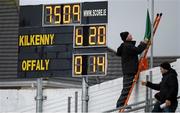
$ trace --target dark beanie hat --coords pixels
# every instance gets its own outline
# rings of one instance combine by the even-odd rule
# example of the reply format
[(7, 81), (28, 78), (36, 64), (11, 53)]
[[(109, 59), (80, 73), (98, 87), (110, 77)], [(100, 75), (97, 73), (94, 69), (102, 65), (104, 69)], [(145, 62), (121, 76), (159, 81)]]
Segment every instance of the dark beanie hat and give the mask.
[(170, 70), (171, 69), (171, 65), (167, 62), (163, 62), (165, 63), (160, 64), (160, 67), (164, 68), (162, 69)]
[(122, 40), (125, 41), (126, 41), (127, 35), (128, 37), (129, 32), (125, 31), (126, 32), (121, 32), (120, 35)]

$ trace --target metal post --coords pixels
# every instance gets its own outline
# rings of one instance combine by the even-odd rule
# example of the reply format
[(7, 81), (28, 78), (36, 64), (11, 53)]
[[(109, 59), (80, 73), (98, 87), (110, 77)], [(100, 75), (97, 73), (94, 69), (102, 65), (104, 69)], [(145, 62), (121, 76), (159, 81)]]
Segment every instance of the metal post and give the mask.
[(86, 81), (86, 78), (84, 77), (82, 77), (82, 113), (87, 113), (88, 111), (88, 99), (89, 101), (88, 94), (88, 85)]
[(42, 78), (37, 78), (37, 91), (35, 101), (36, 99), (36, 113), (42, 113), (43, 97), (43, 93), (42, 84), (42, 80), (43, 82)]
[[(150, 89), (149, 92), (150, 93), (149, 96), (149, 104), (152, 105), (152, 89)], [(150, 71), (150, 82), (152, 82), (152, 71)], [(151, 107), (150, 105), (149, 110), (152, 111), (152, 106)]]
[(78, 92), (75, 92), (75, 113), (79, 112), (78, 111)]
[(71, 111), (71, 97), (68, 97), (68, 113), (72, 112)]
[[(145, 108), (145, 112), (150, 112), (149, 105), (149, 89), (150, 88), (146, 87), (146, 99), (145, 104), (146, 104)], [(146, 81), (150, 80), (149, 79), (149, 76), (147, 74), (146, 76)]]
[[(153, 30), (154, 16), (154, 0), (151, 0), (151, 22), (152, 20), (151, 25), (151, 52), (150, 63), (150, 67), (152, 70), (153, 66), (153, 44), (154, 46), (153, 41)], [(152, 89), (150, 89), (150, 93), (149, 98), (150, 96), (149, 100), (150, 98), (150, 103), (148, 104), (152, 105)], [(151, 70), (150, 72), (150, 82), (152, 82), (152, 74), (153, 74)], [(149, 108), (151, 112), (152, 108), (152, 107)]]

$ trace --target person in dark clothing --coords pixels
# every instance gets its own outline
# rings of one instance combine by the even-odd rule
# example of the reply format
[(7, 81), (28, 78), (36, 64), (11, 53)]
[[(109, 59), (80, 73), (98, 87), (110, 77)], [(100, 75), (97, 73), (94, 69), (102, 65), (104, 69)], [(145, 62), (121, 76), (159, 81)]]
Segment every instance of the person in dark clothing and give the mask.
[[(162, 79), (160, 83), (159, 84), (155, 84), (148, 81), (147, 82), (143, 81), (142, 80), (142, 85), (144, 85), (155, 90), (158, 90), (159, 92), (155, 94), (155, 99), (156, 97), (157, 101), (154, 106), (154, 110), (153, 108), (152, 112), (175, 112), (176, 109), (178, 104), (177, 100), (178, 90), (178, 83), (177, 74), (175, 70), (171, 68), (170, 64), (167, 62), (165, 62), (160, 65), (160, 69), (162, 74)], [(164, 105), (164, 106), (162, 105), (163, 103)]]
[(123, 88), (121, 92), (121, 94), (117, 102), (116, 106), (117, 108), (123, 106), (126, 99), (129, 91), (133, 82), (134, 77), (138, 70), (138, 55), (142, 53), (146, 47), (147, 45), (147, 41), (144, 41), (140, 43), (137, 47), (135, 46), (136, 42), (136, 41), (131, 40), (133, 39), (131, 34), (129, 32), (125, 31), (120, 33), (120, 36), (123, 41), (123, 43), (118, 47), (116, 55), (121, 57), (122, 70), (123, 74)]

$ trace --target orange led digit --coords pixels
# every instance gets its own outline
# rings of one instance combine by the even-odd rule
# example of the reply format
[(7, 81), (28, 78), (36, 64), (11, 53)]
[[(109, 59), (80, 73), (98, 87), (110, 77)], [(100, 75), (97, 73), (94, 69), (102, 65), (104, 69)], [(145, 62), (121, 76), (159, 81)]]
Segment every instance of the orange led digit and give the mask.
[(65, 5), (63, 8), (63, 23), (65, 24), (69, 24), (71, 21), (71, 9), (70, 5)]
[(89, 69), (90, 73), (95, 73), (96, 71), (96, 57), (94, 56), (90, 56), (89, 59)]
[(82, 46), (83, 45), (83, 41), (82, 28), (76, 28), (75, 31), (75, 44), (78, 46)]
[(105, 60), (104, 56), (100, 56), (98, 57), (97, 58), (97, 66), (99, 69), (99, 71), (104, 72), (105, 68)]
[(73, 5), (73, 11), (74, 21), (76, 22), (80, 22), (80, 5)]
[(75, 56), (75, 58), (74, 71), (75, 75), (79, 75), (82, 74), (82, 56)]
[(91, 57), (93, 58), (93, 72), (96, 72), (96, 57), (95, 56)]
[(90, 30), (89, 41), (89, 45), (95, 45), (96, 43), (96, 27), (90, 27), (89, 30)]
[(98, 26), (98, 45), (105, 45), (106, 41), (106, 30), (104, 26), (100, 26), (99, 28)]
[[(61, 6), (56, 6), (54, 7), (55, 24), (60, 24), (61, 20), (60, 8), (61, 8)], [(59, 10), (59, 11), (58, 10)], [(58, 11), (58, 12), (57, 11)]]
[(49, 22), (52, 23), (52, 7), (50, 6), (46, 6), (46, 11), (47, 13), (49, 9), (49, 14), (45, 13), (47, 14), (47, 17), (49, 17)]

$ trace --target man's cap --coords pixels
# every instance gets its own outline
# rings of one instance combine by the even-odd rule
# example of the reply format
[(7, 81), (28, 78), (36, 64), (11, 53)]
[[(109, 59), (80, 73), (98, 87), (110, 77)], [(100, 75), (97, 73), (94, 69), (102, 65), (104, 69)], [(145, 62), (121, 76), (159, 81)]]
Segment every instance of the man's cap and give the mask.
[(126, 41), (126, 39), (129, 34), (129, 32), (125, 31), (126, 32), (121, 32), (120, 35), (122, 40), (125, 41)]
[(171, 65), (167, 62), (162, 62), (164, 63), (160, 64), (160, 67), (164, 68), (162, 69), (170, 70), (171, 69)]

